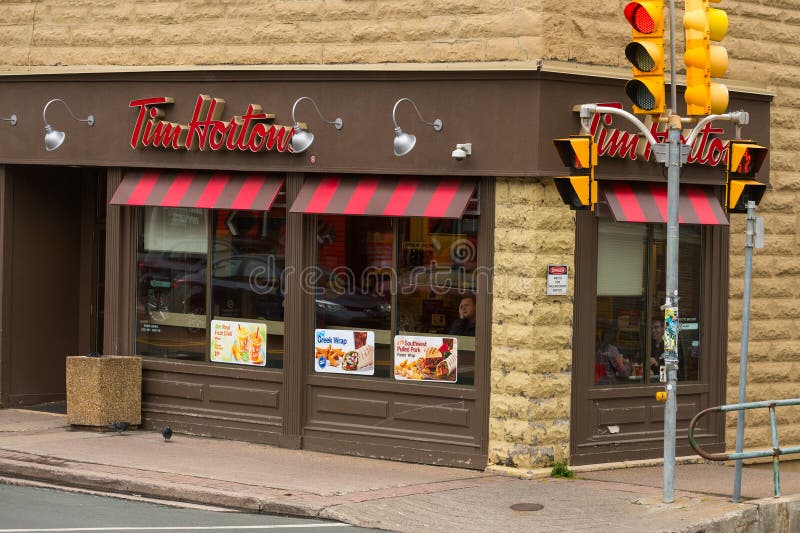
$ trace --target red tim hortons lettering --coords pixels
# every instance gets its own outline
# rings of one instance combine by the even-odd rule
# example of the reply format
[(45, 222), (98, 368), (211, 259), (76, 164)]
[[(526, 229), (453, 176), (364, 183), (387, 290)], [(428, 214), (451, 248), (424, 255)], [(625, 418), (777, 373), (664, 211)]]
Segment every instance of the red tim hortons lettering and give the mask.
[[(640, 155), (645, 161), (650, 159), (652, 152), (652, 146), (647, 139), (635, 133), (612, 128), (613, 118), (610, 114), (597, 113), (592, 118), (589, 129), (590, 134), (597, 138), (598, 156), (618, 157), (633, 160), (637, 160)], [(687, 162), (715, 166), (725, 161), (727, 156), (727, 146), (718, 136), (725, 132), (722, 128), (714, 128), (710, 122), (702, 128), (694, 141)], [(666, 142), (668, 138), (667, 126), (655, 120), (650, 126), (650, 131), (657, 142)], [(611, 107), (622, 109), (622, 105), (618, 103), (604, 103), (597, 106)], [(685, 136), (681, 136), (681, 140), (685, 143)]]
[(156, 115), (161, 114), (162, 117), (164, 112), (157, 107), (174, 103), (174, 99), (170, 97), (155, 97), (149, 98), (134, 100), (129, 103), (129, 107), (134, 108), (139, 107), (137, 118), (135, 123), (130, 142), (131, 147), (135, 149), (140, 146), (147, 146), (142, 142), (143, 128), (146, 117), (152, 113), (155, 109)]
[(169, 97), (148, 98), (130, 101), (129, 107), (138, 109), (137, 118), (130, 140), (131, 148), (146, 147), (209, 151), (220, 151), (220, 150), (257, 152), (274, 150), (280, 152), (291, 152), (292, 127), (273, 124), (276, 115), (264, 113), (260, 105), (250, 104), (243, 115), (234, 115), (228, 121), (221, 120), (225, 105), (225, 100), (201, 94), (196, 99), (191, 118), (188, 124), (177, 123), (165, 120), (166, 112), (163, 106), (174, 103), (174, 99)]

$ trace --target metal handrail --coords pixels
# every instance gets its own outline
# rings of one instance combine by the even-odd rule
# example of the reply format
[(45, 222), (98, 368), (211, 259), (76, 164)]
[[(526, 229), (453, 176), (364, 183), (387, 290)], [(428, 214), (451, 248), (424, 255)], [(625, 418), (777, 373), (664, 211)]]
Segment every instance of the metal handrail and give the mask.
[[(791, 399), (776, 400), (731, 404), (712, 407), (699, 412), (691, 420), (689, 426), (689, 441), (691, 446), (697, 454), (706, 459), (714, 461), (723, 461), (749, 459), (769, 456), (773, 456), (773, 467), (774, 497), (780, 497), (780, 483), (779, 456), (800, 453), (800, 446), (784, 448), (779, 447), (777, 428), (777, 418), (775, 412), (776, 407), (800, 405), (800, 397)], [(733, 453), (707, 453), (698, 445), (694, 436), (695, 426), (700, 418), (712, 412), (725, 412), (749, 410), (759, 408), (769, 408), (772, 442), (772, 449)], [(734, 486), (734, 494), (739, 494), (738, 488)]]

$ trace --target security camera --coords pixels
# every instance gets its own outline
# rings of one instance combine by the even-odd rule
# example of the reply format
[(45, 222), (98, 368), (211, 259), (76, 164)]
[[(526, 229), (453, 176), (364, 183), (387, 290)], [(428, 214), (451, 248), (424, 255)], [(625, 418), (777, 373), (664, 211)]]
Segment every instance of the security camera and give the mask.
[(458, 161), (463, 161), (466, 157), (471, 155), (472, 151), (472, 147), (471, 143), (466, 143), (462, 144), (457, 144), (455, 149), (452, 153), (452, 157)]

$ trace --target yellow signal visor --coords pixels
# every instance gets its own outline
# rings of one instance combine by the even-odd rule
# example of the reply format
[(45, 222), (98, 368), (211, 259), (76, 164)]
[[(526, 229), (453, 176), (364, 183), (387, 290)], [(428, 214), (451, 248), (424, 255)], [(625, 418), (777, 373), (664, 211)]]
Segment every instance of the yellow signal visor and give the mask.
[(697, 71), (687, 67), (687, 87), (684, 95), (687, 106), (687, 114), (692, 115), (725, 114), (729, 101), (729, 93), (726, 85), (714, 82), (709, 85), (697, 82), (692, 71)]
[(564, 139), (555, 139), (553, 143), (562, 160), (563, 164), (574, 171), (583, 171), (581, 173), (589, 173), (593, 164), (597, 159), (596, 147), (591, 136), (576, 136)]
[(663, 77), (659, 76), (653, 76), (650, 78), (639, 78), (630, 80), (626, 83), (625, 88), (626, 93), (633, 103), (635, 107), (633, 112), (656, 113), (662, 113), (664, 104), (664, 84)]
[(710, 75), (713, 77), (722, 77), (727, 70), (728, 64), (728, 55), (727, 50), (725, 47), (717, 45), (711, 45), (709, 51), (709, 65)]
[(766, 189), (766, 185), (754, 180), (739, 180), (735, 179), (729, 181), (728, 188), (727, 211), (733, 213), (747, 213), (747, 203), (752, 200), (757, 206), (760, 202)]
[(703, 2), (698, 0), (696, 1), (686, 0), (684, 10), (684, 14), (683, 23), (685, 30), (690, 30), (705, 34), (708, 21), (705, 8), (703, 6)]
[(696, 40), (690, 40), (692, 41), (687, 41), (686, 50), (684, 54), (684, 62), (687, 68), (692, 67), (699, 69), (704, 70), (709, 59), (710, 52), (704, 45), (702, 41)]
[(709, 97), (709, 102), (711, 114), (724, 114), (727, 109), (729, 101), (729, 93), (726, 85), (713, 82), (710, 84)]
[(714, 41), (721, 41), (726, 36), (728, 29), (728, 17), (726, 12), (722, 10), (714, 8), (708, 8), (708, 22), (710, 39)]
[(663, 45), (659, 46), (658, 44), (651, 42), (631, 42), (626, 46), (625, 51), (626, 57), (636, 70), (646, 73), (663, 72), (664, 65), (663, 60)]
[(597, 194), (597, 184), (588, 176), (574, 176), (570, 177), (559, 177), (554, 179), (558, 191), (564, 203), (574, 210), (587, 209), (593, 209), (593, 205)]
[(768, 152), (768, 148), (746, 141), (735, 141), (729, 141), (727, 170), (732, 176), (732, 180), (741, 177), (754, 177), (761, 167), (765, 159)]

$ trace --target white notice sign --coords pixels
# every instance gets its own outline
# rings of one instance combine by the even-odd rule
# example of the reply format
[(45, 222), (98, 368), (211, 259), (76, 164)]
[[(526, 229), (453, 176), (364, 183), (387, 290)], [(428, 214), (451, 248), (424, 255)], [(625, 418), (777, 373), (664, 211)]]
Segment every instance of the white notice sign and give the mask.
[(546, 293), (548, 296), (553, 295), (566, 295), (568, 286), (568, 267), (565, 265), (557, 265), (549, 264), (547, 272), (547, 284)]

